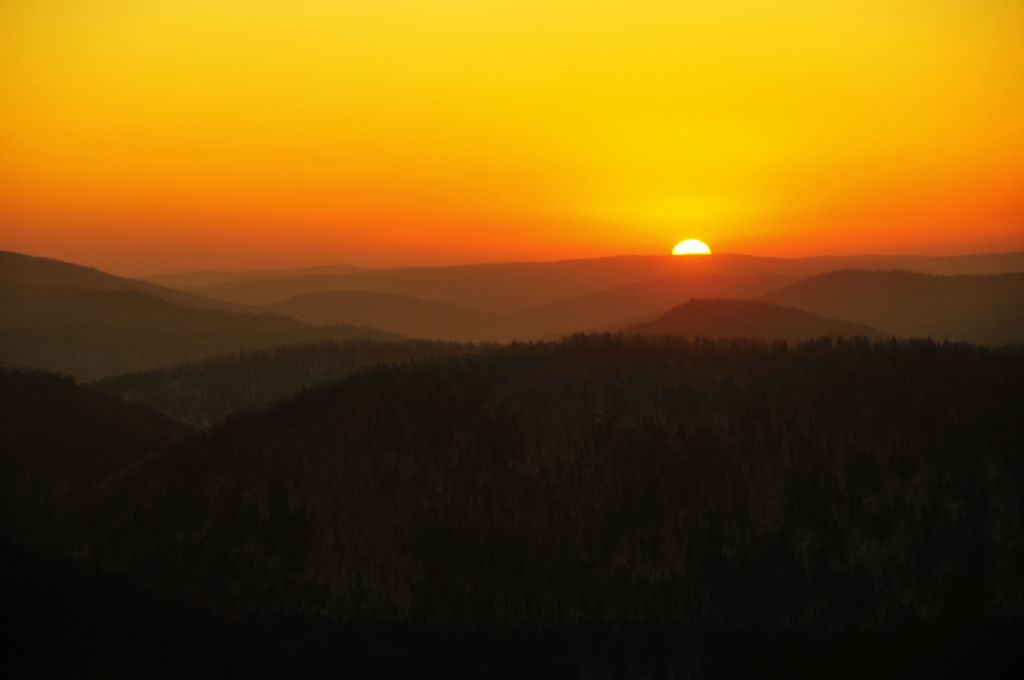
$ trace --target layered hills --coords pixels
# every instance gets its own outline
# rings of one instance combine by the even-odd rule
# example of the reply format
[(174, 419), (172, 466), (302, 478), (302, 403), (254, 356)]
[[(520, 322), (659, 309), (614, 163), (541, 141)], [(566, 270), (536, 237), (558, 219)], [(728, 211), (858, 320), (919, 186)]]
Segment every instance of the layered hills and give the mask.
[(115, 374), (166, 366), (210, 356), (293, 343), (358, 338), (394, 338), (391, 334), (345, 324), (317, 327), (261, 310), (239, 307), (65, 263), (4, 253), (0, 260), (0, 366), (34, 368), (69, 374), (81, 380), (91, 380)]
[(1024, 271), (1024, 254), (1010, 253), (932, 258), (904, 256), (878, 257), (819, 257), (786, 259), (727, 254), (695, 257), (649, 256), (626, 256), (546, 262), (508, 263), (370, 270), (341, 274), (295, 271), (291, 277), (277, 271), (268, 276), (256, 274), (212, 285), (189, 288), (192, 292), (227, 302), (262, 305), (278, 302), (294, 296), (324, 291), (351, 290), (410, 296), (492, 312), (518, 312), (635, 283), (710, 275), (742, 275), (770, 273), (785, 277), (801, 278), (844, 269), (888, 270), (901, 268), (935, 275), (1004, 273)]

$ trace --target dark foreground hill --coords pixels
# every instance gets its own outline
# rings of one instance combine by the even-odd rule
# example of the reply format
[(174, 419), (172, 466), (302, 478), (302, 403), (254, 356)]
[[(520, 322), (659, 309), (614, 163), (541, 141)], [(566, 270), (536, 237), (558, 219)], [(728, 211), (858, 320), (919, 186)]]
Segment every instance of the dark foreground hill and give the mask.
[(38, 555), (0, 537), (2, 620), (8, 624), (0, 670), (7, 678), (267, 678), (538, 678), (762, 678), (825, 677), (842, 679), (928, 677), (1011, 677), (1019, 655), (1020, 628), (1008, 623), (984, 626), (950, 624), (916, 629), (850, 632), (785, 630), (701, 631), (686, 627), (615, 624), (539, 629), (434, 628), (405, 625), (347, 625), (324, 618), (234, 610), (147, 591), (125, 578), (105, 573), (86, 562)]
[(0, 533), (18, 534), (50, 516), (55, 510), (77, 495), (189, 433), (190, 429), (142, 407), (128, 404), (85, 386), (76, 385), (68, 378), (40, 373), (0, 370)]
[(281, 316), (195, 308), (170, 302), (134, 289), (97, 290), (61, 285), (49, 286), (16, 284), (0, 281), (0, 366), (38, 368), (72, 375), (81, 380), (90, 380), (116, 374), (168, 366), (186, 361), (244, 350), (261, 349), (283, 344), (356, 338), (394, 338), (387, 333), (350, 326), (315, 327)]
[(904, 271), (852, 271), (833, 272), (796, 282), (760, 299), (816, 313), (863, 323), (906, 337), (927, 337), (993, 345), (1024, 342), (1024, 273), (989, 275), (932, 276)]
[(803, 341), (821, 337), (861, 337), (876, 339), (884, 337), (881, 332), (867, 325), (825, 318), (807, 312), (761, 302), (741, 300), (714, 299), (710, 300), (692, 300), (671, 310), (655, 320), (626, 327), (621, 331), (625, 335), (640, 335), (746, 339)]
[(209, 425), (234, 412), (266, 404), (321, 382), (325, 382), (374, 365), (448, 356), (471, 350), (472, 346), (426, 341), (379, 341), (351, 340), (341, 343), (327, 342), (318, 344), (285, 346), (192, 362), (168, 368), (111, 377), (94, 384), (99, 391), (142, 405), (182, 422), (197, 426)]
[(536, 631), (589, 625), (672, 626), (718, 631), (878, 631), (901, 627), (1017, 623), (1024, 614), (1022, 514), (1024, 422), (1020, 419), (1024, 356), (964, 346), (914, 342), (820, 341), (798, 346), (580, 337), (554, 345), (515, 346), (424, 363), (376, 368), (305, 392), (273, 409), (237, 417), (132, 469), (81, 502), (48, 533), (49, 540), (89, 554), (101, 565), (163, 591), (186, 593), (240, 611), (299, 611), (342, 622)]

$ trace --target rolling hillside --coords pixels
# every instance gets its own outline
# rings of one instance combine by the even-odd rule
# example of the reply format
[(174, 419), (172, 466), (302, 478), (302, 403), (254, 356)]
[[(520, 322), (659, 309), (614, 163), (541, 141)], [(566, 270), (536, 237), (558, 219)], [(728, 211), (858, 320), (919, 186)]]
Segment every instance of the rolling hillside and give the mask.
[(329, 342), (307, 345), (284, 346), (192, 362), (168, 368), (111, 377), (95, 383), (95, 389), (132, 403), (138, 403), (178, 421), (197, 426), (207, 426), (235, 412), (264, 405), (319, 383), (338, 378), (371, 366), (441, 357), (472, 350), (469, 346), (425, 341), (384, 341), (351, 340), (341, 343)]
[(446, 303), (438, 303), (413, 297), (353, 291), (323, 292), (299, 296), (268, 306), (268, 310), (310, 323), (323, 324), (344, 321), (414, 337), (459, 341), (496, 341), (550, 339), (577, 332), (590, 331), (650, 313), (660, 313), (690, 298), (702, 296), (749, 297), (779, 288), (792, 279), (771, 274), (727, 275), (707, 274), (630, 284), (516, 313), (499, 314)]
[(814, 342), (783, 350), (777, 346), (578, 336), (565, 342), (491, 349), (446, 360), (376, 368), (308, 390), (265, 411), (250, 412), (174, 446), (81, 500), (53, 525), (45, 537), (148, 585), (242, 610), (308, 612), (337, 621), (541, 630), (606, 622), (735, 630), (785, 625), (786, 629), (852, 631), (934, 622), (1018, 620), (1024, 597), (1015, 568), (1024, 553), (1019, 524), (1021, 430), (1018, 403), (1007, 398), (1024, 380), (1022, 355), (931, 343)]
[(699, 274), (635, 283), (532, 309), (512, 316), (513, 323), (530, 331), (533, 338), (552, 339), (571, 333), (596, 331), (651, 314), (660, 314), (692, 298), (699, 297), (721, 297), (742, 298), (753, 297), (781, 287), (793, 279), (770, 273), (752, 274)]
[(168, 366), (205, 357), (294, 343), (357, 338), (390, 338), (394, 336), (377, 331), (350, 326), (314, 327), (288, 318), (266, 314), (248, 314), (190, 307), (172, 303), (133, 289), (95, 290), (64, 286), (29, 286), (0, 282), (0, 366), (39, 369), (69, 374), (80, 380), (92, 380), (111, 375)]
[(0, 283), (16, 284), (21, 286), (48, 287), (58, 286), (103, 291), (137, 291), (156, 299), (198, 309), (210, 309), (236, 311), (243, 310), (241, 306), (129, 278), (115, 276), (96, 269), (53, 259), (30, 256), (18, 253), (0, 251)]
[(871, 325), (903, 337), (926, 337), (984, 344), (1024, 343), (1024, 273), (977, 276), (932, 276), (904, 271), (853, 271), (834, 272), (800, 281), (762, 297), (762, 300), (811, 312)]
[(642, 335), (717, 338), (736, 338), (798, 342), (820, 337), (863, 337), (874, 339), (885, 337), (883, 333), (866, 325), (832, 319), (826, 319), (811, 313), (757, 301), (718, 299), (695, 299), (671, 310), (655, 320), (626, 327), (621, 332), (626, 335)]

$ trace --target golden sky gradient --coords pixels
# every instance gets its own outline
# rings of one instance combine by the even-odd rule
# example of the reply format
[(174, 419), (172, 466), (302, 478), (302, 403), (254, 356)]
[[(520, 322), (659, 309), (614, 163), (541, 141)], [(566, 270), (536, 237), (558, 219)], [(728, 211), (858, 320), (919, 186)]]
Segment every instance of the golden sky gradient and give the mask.
[(369, 266), (665, 253), (682, 238), (699, 237), (717, 251), (772, 255), (976, 252), (1024, 248), (1024, 2), (1012, 0), (381, 0), (1, 0), (0, 5), (0, 247), (83, 262), (126, 273), (210, 267), (284, 266), (348, 261)]

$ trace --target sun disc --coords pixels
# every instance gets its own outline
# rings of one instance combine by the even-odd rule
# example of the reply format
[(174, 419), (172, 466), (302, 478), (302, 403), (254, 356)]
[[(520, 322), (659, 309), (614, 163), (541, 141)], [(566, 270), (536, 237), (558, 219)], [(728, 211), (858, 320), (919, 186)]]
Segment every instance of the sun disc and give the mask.
[(688, 239), (680, 242), (673, 248), (672, 255), (710, 255), (711, 251), (708, 245), (702, 241), (695, 239)]

